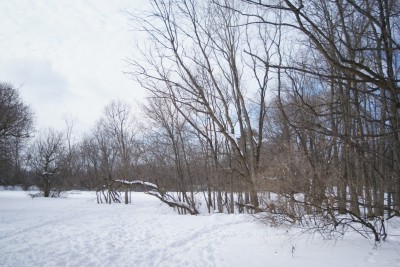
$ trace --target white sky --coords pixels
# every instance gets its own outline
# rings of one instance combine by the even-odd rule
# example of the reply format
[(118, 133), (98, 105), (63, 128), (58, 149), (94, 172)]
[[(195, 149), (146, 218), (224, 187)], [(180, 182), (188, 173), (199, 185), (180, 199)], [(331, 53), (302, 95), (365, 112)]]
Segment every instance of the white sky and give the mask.
[(144, 0), (0, 0), (0, 81), (12, 83), (16, 87), (20, 87), (20, 93), (25, 102), (31, 106), (35, 113), (37, 129), (48, 127), (60, 129), (65, 127), (65, 116), (74, 118), (77, 130), (82, 131), (90, 129), (99, 118), (105, 106), (114, 99), (120, 99), (132, 104), (143, 98), (144, 92), (141, 87), (122, 73), (130, 70), (123, 58), (132, 56), (134, 52), (134, 40), (138, 38), (132, 30), (128, 16), (121, 11), (130, 11), (143, 8)]

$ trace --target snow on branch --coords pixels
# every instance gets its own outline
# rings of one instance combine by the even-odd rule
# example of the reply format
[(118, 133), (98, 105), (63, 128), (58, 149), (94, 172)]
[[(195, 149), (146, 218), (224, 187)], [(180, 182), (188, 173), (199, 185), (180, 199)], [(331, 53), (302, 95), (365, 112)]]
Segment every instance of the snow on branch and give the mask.
[(175, 200), (174, 197), (159, 189), (159, 187), (155, 184), (150, 182), (146, 182), (139, 180), (130, 181), (124, 180), (114, 180), (115, 182), (128, 185), (143, 185), (145, 189), (145, 193), (153, 196), (157, 198), (171, 207), (176, 208), (180, 208), (187, 211), (188, 212), (192, 215), (195, 215), (200, 214), (199, 213), (196, 208), (188, 203), (183, 202)]
[(147, 194), (151, 195), (158, 198), (160, 200), (164, 203), (165, 203), (171, 207), (176, 208), (176, 207), (179, 208), (183, 209), (190, 213), (191, 215), (195, 215), (199, 214), (198, 210), (187, 203), (179, 201), (174, 200), (171, 196), (167, 194), (163, 194), (158, 191), (156, 192), (147, 192)]
[(124, 180), (115, 180), (115, 182), (122, 183), (122, 184), (137, 185), (144, 185), (145, 187), (149, 187), (154, 189), (157, 190), (158, 190), (158, 186), (155, 184), (150, 182), (146, 182), (139, 180), (130, 181)]

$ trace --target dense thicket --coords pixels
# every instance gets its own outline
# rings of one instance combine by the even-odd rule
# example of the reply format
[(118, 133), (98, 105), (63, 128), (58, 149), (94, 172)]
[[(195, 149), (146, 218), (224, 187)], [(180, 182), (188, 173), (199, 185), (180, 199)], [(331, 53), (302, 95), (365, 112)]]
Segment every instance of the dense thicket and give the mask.
[[(325, 217), (334, 224), (338, 224), (342, 218), (336, 214), (348, 214), (352, 219), (369, 227), (369, 220), (383, 219), (386, 210), (388, 217), (399, 215), (400, 199), (400, 157), (399, 136), (400, 101), (399, 74), (400, 67), (399, 56), (400, 52), (399, 39), (400, 22), (399, 17), (400, 5), (399, 1), (380, 0), (374, 1), (285, 1), (273, 4), (261, 1), (243, 1), (266, 12), (272, 10), (278, 14), (279, 21), (270, 19), (258, 14), (254, 20), (271, 26), (276, 25), (300, 36), (301, 41), (295, 42), (297, 51), (301, 51), (301, 55), (291, 56), (287, 51), (281, 52), (278, 64), (262, 61), (278, 72), (279, 83), (276, 106), (284, 120), (280, 123), (278, 135), (284, 137), (281, 143), (285, 149), (281, 153), (285, 154), (290, 181), (295, 181), (300, 179), (305, 200), (302, 204), (316, 212), (325, 212)], [(296, 192), (299, 182), (294, 187), (289, 183), (284, 186)], [(374, 233), (377, 240), (380, 234)]]
[[(208, 193), (209, 202), (214, 208), (230, 210), (234, 191), (245, 193), (244, 205), (255, 209), (268, 210), (273, 214), (294, 221), (302, 220), (305, 215), (318, 214), (325, 224), (337, 225), (357, 222), (370, 229), (385, 218), (399, 214), (400, 199), (399, 124), (400, 110), (399, 65), (399, 19), (400, 3), (394, 0), (342, 1), (230, 1), (161, 0), (152, 2), (153, 11), (134, 15), (133, 19), (139, 29), (147, 33), (150, 40), (141, 50), (143, 58), (132, 60), (133, 76), (157, 99), (156, 110), (169, 110), (153, 119), (170, 135), (169, 141), (179, 185), (197, 185), (196, 172), (198, 165), (203, 171), (201, 184)], [(266, 198), (260, 197), (260, 192), (277, 192), (279, 201), (270, 201), (268, 193)], [(386, 234), (373, 231), (376, 241)], [(211, 192), (217, 194), (216, 202), (212, 202)], [(179, 189), (184, 193), (191, 188), (186, 186)]]

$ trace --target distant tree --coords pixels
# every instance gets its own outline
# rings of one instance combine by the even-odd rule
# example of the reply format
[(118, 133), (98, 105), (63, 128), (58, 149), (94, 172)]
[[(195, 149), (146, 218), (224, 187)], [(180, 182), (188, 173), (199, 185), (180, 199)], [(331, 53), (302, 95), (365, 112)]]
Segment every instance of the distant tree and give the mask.
[[(189, 126), (187, 122), (167, 99), (152, 98), (148, 101), (147, 105), (143, 105), (142, 108), (145, 112), (146, 116), (150, 120), (153, 127), (153, 135), (159, 135), (159, 142), (166, 146), (163, 150), (167, 150), (170, 157), (168, 162), (162, 162), (158, 163), (159, 167), (161, 164), (174, 170), (173, 178), (166, 182), (168, 187), (173, 188), (178, 194), (177, 199), (188, 204), (191, 208), (195, 209), (196, 204), (194, 194), (195, 181), (194, 166), (194, 152), (197, 146), (193, 141), (194, 137), (189, 130)], [(165, 171), (160, 176), (165, 177)], [(148, 151), (153, 154), (156, 151)]]
[(33, 113), (30, 107), (23, 103), (22, 99), (20, 98), (18, 90), (14, 88), (11, 84), (0, 82), (0, 179), (1, 183), (10, 184), (15, 184), (21, 181), (22, 178), (20, 177), (21, 169), (20, 161), (21, 157), (21, 151), (25, 143), (22, 141), (27, 138), (28, 138), (33, 130)]
[[(137, 123), (131, 111), (131, 106), (125, 103), (120, 100), (116, 100), (107, 105), (104, 109), (103, 115), (99, 122), (99, 127), (104, 133), (106, 138), (108, 138), (114, 146), (117, 154), (115, 175), (121, 179), (126, 180), (132, 180), (133, 176), (133, 169), (132, 161), (134, 156), (135, 140), (135, 135), (137, 131), (136, 127)], [(125, 204), (128, 204), (128, 189), (125, 187)]]
[[(93, 137), (92, 145), (94, 145), (95, 151), (95, 159), (98, 166), (99, 178), (99, 182), (97, 187), (97, 192), (101, 192), (104, 198), (105, 202), (110, 204), (113, 202), (121, 203), (120, 195), (114, 187), (113, 179), (114, 179), (116, 163), (118, 152), (117, 145), (104, 128), (99, 121), (96, 126), (92, 131)], [(101, 198), (100, 197), (100, 202), (103, 202)]]
[(81, 156), (81, 146), (77, 139), (75, 138), (74, 133), (74, 120), (70, 117), (65, 117), (65, 121), (66, 127), (64, 133), (66, 143), (65, 160), (65, 168), (63, 168), (63, 175), (65, 179), (67, 187), (76, 189), (84, 187), (84, 184), (82, 184), (83, 177), (82, 171), (84, 163)]
[(38, 137), (34, 142), (31, 148), (29, 158), (29, 165), (35, 176), (36, 184), (43, 193), (44, 197), (55, 196), (59, 195), (63, 189), (62, 172), (65, 162), (65, 152), (66, 152), (63, 135), (62, 133), (50, 128), (40, 133)]
[(29, 106), (25, 105), (19, 95), (19, 93), (11, 84), (0, 82), (0, 139), (3, 140), (10, 137), (29, 137), (33, 129), (33, 113)]
[(89, 135), (85, 135), (80, 143), (80, 151), (79, 156), (82, 163), (82, 177), (81, 181), (80, 181), (84, 188), (91, 189), (96, 188), (96, 186), (100, 181), (100, 161), (99, 150), (96, 141), (94, 137)]

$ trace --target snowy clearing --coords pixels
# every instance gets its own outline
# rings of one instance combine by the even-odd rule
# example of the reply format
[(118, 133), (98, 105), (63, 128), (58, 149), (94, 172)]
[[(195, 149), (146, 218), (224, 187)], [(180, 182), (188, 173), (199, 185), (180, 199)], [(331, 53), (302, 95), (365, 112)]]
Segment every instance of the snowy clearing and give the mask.
[[(336, 241), (322, 241), (319, 236), (296, 235), (293, 230), (269, 227), (257, 221), (251, 215), (232, 215), (220, 214), (193, 216), (179, 216), (169, 207), (153, 197), (142, 193), (133, 193), (132, 204), (100, 205), (96, 203), (96, 196), (94, 192), (86, 192), (74, 191), (67, 193), (65, 198), (32, 198), (25, 191), (0, 191), (0, 266), (197, 266), (336, 266), (400, 266), (400, 236), (391, 236), (375, 250), (371, 242), (355, 234), (346, 235), (344, 239)], [(391, 226), (390, 233), (398, 231)]]

